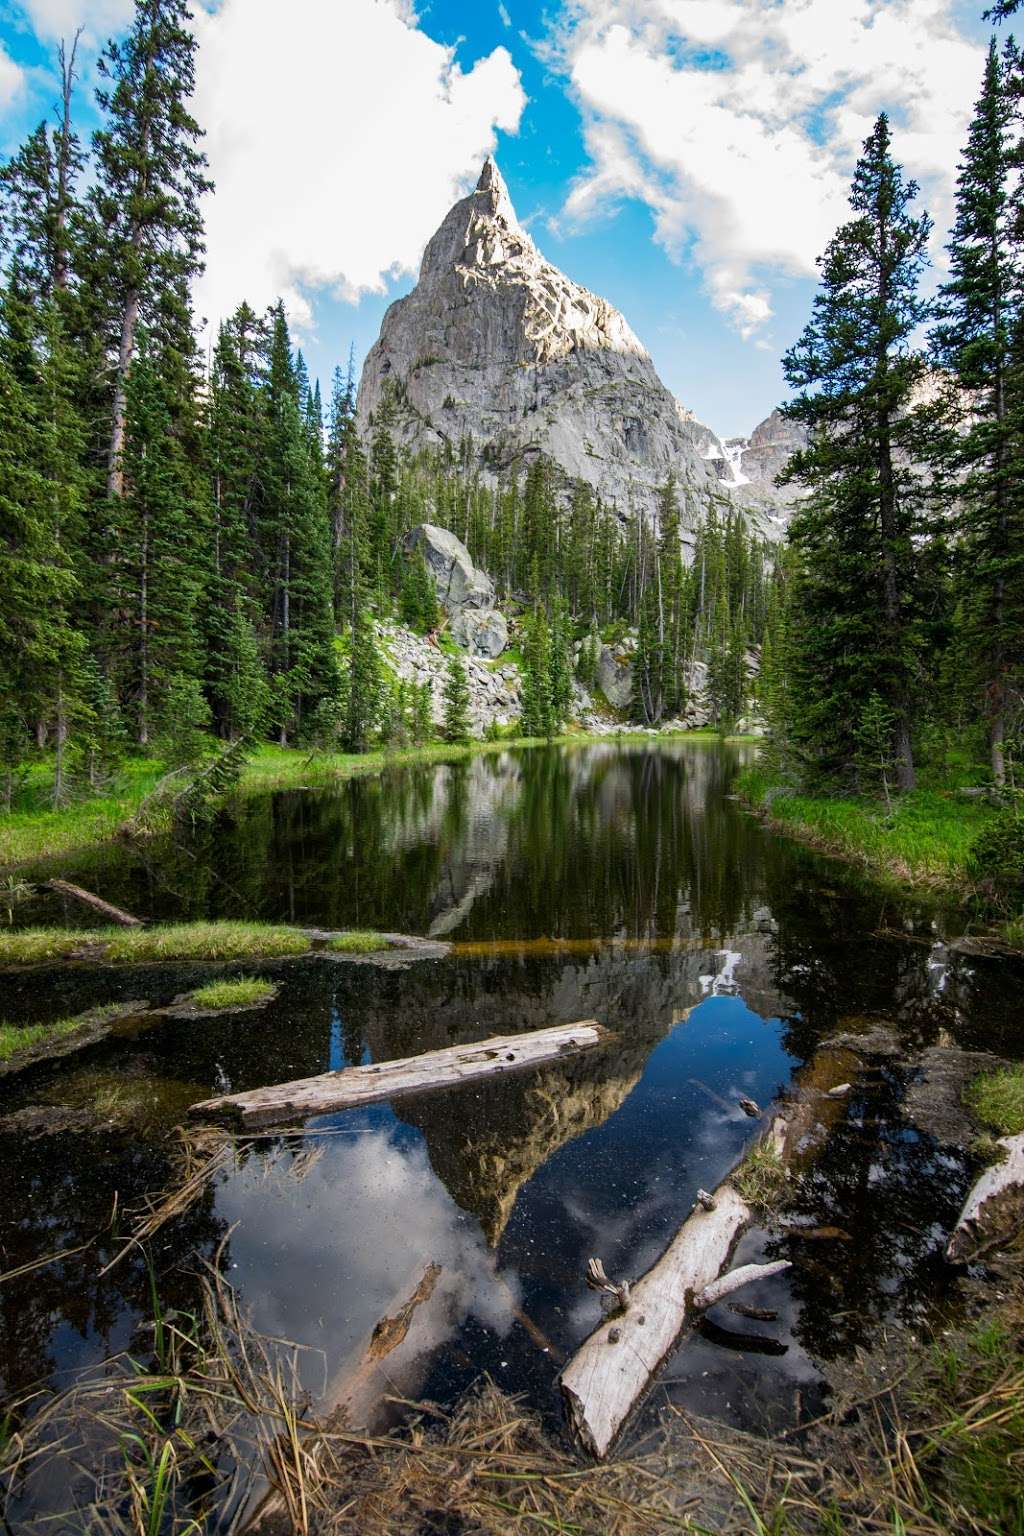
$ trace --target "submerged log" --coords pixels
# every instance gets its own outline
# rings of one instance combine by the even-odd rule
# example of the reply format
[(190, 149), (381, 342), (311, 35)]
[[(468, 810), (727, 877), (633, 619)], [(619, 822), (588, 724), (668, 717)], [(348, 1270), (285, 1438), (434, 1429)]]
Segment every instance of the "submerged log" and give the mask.
[(144, 926), (143, 920), (107, 902), (95, 894), (69, 882), (55, 878), (47, 881), (48, 887), (59, 894), (73, 899), (91, 908), (118, 925), (129, 927), (139, 927)]
[(440, 1049), (409, 1058), (340, 1070), (301, 1080), (214, 1098), (192, 1105), (190, 1114), (204, 1119), (225, 1120), (245, 1129), (300, 1123), (305, 1119), (399, 1097), (456, 1086), (497, 1074), (520, 1071), (545, 1062), (602, 1045), (616, 1038), (613, 1033), (591, 1020), (521, 1034), (493, 1037), (476, 1043)]
[(985, 1169), (970, 1191), (946, 1247), (946, 1257), (953, 1262), (959, 1262), (969, 1258), (978, 1245), (986, 1229), (991, 1229), (1003, 1202), (1001, 1198), (1024, 1185), (1024, 1133), (1000, 1138), (998, 1144), (1007, 1154), (1003, 1161)]

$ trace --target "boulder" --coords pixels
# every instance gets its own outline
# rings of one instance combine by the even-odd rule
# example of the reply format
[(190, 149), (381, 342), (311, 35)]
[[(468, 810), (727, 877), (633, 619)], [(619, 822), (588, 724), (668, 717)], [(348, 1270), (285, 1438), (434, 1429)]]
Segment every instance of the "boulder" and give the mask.
[(465, 545), (450, 531), (430, 524), (421, 524), (409, 530), (403, 541), (405, 547), (411, 550), (418, 549), (422, 554), (435, 583), (439, 600), (451, 618), (465, 609), (493, 609), (496, 594), (494, 584), (488, 575), (475, 566)]
[(632, 669), (630, 657), (621, 647), (613, 648), (602, 644), (597, 659), (597, 682), (601, 691), (612, 706), (619, 709), (627, 709), (631, 701), (632, 691)]
[(468, 650), (471, 655), (494, 659), (501, 655), (508, 643), (508, 628), (506, 619), (499, 610), (492, 608), (480, 609), (467, 607), (458, 611), (451, 621), (451, 633), (456, 642)]

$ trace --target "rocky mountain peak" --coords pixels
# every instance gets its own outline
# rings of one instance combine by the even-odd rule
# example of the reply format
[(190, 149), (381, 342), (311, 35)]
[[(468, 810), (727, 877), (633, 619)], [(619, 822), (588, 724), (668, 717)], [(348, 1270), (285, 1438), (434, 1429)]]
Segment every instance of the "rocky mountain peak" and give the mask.
[[(518, 219), (498, 164), (488, 155), (474, 190), (452, 207), (426, 247), (416, 288), (390, 307), (362, 372), (358, 403), (360, 425), (366, 432), (387, 388), (392, 392), (397, 437), (411, 447), (475, 442), (483, 472), (521, 469), (542, 455), (573, 479), (583, 480), (624, 515), (634, 509), (655, 516), (659, 489), (671, 471), (680, 487), (684, 528), (692, 529), (710, 504), (741, 495), (738, 483), (726, 485), (702, 449), (708, 431), (681, 409), (659, 378), (647, 352), (617, 308), (568, 277), (544, 257)], [(771, 490), (745, 486), (741, 504), (769, 537), (779, 530)]]

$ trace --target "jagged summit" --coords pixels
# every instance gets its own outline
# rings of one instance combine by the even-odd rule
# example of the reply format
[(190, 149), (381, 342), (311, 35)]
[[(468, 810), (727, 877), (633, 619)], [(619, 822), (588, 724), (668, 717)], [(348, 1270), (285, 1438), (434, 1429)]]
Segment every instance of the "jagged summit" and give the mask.
[[(658, 377), (648, 353), (618, 310), (568, 277), (546, 259), (519, 221), (497, 162), (489, 154), (473, 191), (453, 206), (424, 250), (417, 287), (389, 308), (362, 372), (358, 405), (360, 424), (367, 430), (389, 380), (393, 388), (397, 436), (413, 447), (472, 439), (487, 470), (523, 466), (543, 454), (573, 478), (583, 479), (624, 514), (632, 507), (653, 513), (659, 489), (671, 469), (683, 493), (684, 524), (692, 528), (711, 501), (740, 494), (738, 486), (724, 486), (715, 463), (705, 455), (708, 431), (682, 411)], [(774, 506), (743, 488), (754, 518), (770, 533)]]

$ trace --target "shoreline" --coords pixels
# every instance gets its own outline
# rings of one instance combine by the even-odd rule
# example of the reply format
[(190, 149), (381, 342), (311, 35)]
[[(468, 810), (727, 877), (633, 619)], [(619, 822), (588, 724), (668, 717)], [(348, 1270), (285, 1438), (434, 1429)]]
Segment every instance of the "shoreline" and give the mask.
[[(475, 740), (465, 744), (432, 743), (398, 750), (379, 749), (360, 754), (310, 752), (304, 748), (261, 746), (246, 764), (232, 798), (284, 789), (321, 788), (331, 783), (381, 774), (391, 768), (457, 762), (506, 750), (550, 746), (589, 746), (603, 743), (750, 742), (758, 738), (745, 736), (723, 736), (713, 730), (651, 732), (623, 730), (598, 733), (571, 732), (547, 739), (523, 737), (495, 741)], [(129, 820), (163, 775), (163, 765), (151, 758), (130, 759), (119, 777), (115, 792), (78, 802), (59, 810), (15, 811), (0, 817), (0, 875), (6, 875), (109, 844), (124, 836)]]
[[(788, 837), (817, 853), (858, 868), (884, 886), (946, 901), (967, 915), (980, 889), (966, 866), (970, 845), (997, 812), (990, 804), (958, 797), (953, 790), (917, 789), (899, 800), (889, 816), (878, 803), (846, 797), (832, 798), (783, 793), (764, 803), (774, 789), (754, 767), (739, 776), (735, 790), (744, 808), (773, 834)], [(1024, 953), (1024, 917), (992, 914), (986, 919), (979, 914), (981, 932), (975, 936), (979, 942), (993, 941), (1011, 956)]]

